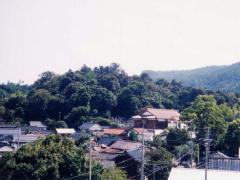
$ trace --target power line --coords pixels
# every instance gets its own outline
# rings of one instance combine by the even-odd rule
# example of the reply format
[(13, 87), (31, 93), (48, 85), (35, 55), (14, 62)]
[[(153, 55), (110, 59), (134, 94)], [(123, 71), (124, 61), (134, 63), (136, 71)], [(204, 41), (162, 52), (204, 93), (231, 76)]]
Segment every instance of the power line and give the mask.
[[(64, 179), (65, 180), (70, 180), (78, 177), (87, 176), (89, 175), (89, 171), (88, 173), (81, 174), (76, 176)], [(97, 174), (101, 171), (103, 170), (101, 169), (97, 170), (95, 170), (97, 171), (92, 174), (92, 175), (96, 175)]]
[(210, 134), (209, 130), (210, 132), (209, 126), (207, 129), (206, 138), (204, 139), (205, 153), (205, 180), (207, 180), (207, 176), (208, 164), (208, 156), (210, 144), (212, 140), (209, 138), (209, 132)]
[(91, 157), (91, 152), (92, 146), (91, 135), (90, 133), (90, 138), (89, 147), (90, 145), (89, 150), (89, 180), (91, 180), (92, 174), (92, 164), (91, 160), (92, 162)]
[(145, 162), (144, 155), (144, 119), (142, 122), (143, 127), (142, 130), (142, 152), (141, 167), (141, 180), (144, 180), (144, 160)]
[(135, 158), (129, 158), (129, 159), (122, 161), (118, 163), (114, 163), (117, 165), (118, 165), (131, 160)]

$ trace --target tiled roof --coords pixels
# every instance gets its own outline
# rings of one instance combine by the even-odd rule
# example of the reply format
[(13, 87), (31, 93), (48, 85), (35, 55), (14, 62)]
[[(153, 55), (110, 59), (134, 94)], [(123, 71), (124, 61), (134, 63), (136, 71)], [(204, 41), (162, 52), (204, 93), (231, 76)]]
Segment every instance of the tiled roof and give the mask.
[[(133, 129), (136, 133), (141, 134), (143, 130), (143, 128), (133, 128)], [(144, 133), (149, 133), (150, 131), (148, 129), (144, 129)]]
[(30, 121), (30, 126), (33, 127), (45, 128), (48, 126), (46, 126), (40, 121)]
[(124, 133), (125, 131), (125, 129), (123, 128), (109, 128), (107, 129), (103, 129), (103, 134), (114, 135), (120, 135)]
[(97, 146), (96, 148), (95, 146), (93, 153), (95, 151), (101, 153), (118, 154), (123, 152), (121, 151), (123, 150), (117, 149), (115, 149), (111, 147), (102, 148), (102, 146)]
[(147, 112), (159, 119), (177, 120), (179, 120), (180, 114), (177, 110), (161, 109), (148, 108), (144, 109), (142, 113), (143, 113), (143, 114)]
[(116, 136), (110, 137), (112, 136), (108, 137), (103, 137), (99, 139), (97, 143), (100, 144), (109, 145), (118, 140), (120, 140), (120, 137)]
[(28, 135), (21, 135), (17, 136), (19, 135), (13, 137), (13, 142), (28, 143), (36, 141), (39, 137), (39, 136), (31, 134), (26, 134)]
[(0, 148), (0, 152), (13, 152), (14, 150), (14, 148), (10, 146), (4, 146)]
[(94, 131), (98, 131), (102, 130), (102, 127), (100, 125), (91, 123), (85, 123), (81, 125), (80, 128), (80, 129), (85, 130)]
[(130, 150), (139, 149), (137, 148), (141, 147), (141, 143), (137, 142), (126, 141), (124, 140), (120, 140), (118, 141), (117, 141), (111, 145), (111, 148), (123, 150)]
[(71, 128), (57, 128), (56, 130), (58, 134), (74, 134), (75, 132), (75, 130)]

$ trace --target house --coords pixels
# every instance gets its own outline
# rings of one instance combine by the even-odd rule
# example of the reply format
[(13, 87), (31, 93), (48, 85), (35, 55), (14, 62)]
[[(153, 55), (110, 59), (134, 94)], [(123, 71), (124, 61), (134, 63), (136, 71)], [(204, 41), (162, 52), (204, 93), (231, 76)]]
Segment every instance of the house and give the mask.
[(43, 131), (47, 130), (47, 126), (46, 126), (40, 121), (30, 121), (30, 129), (33, 131)]
[(174, 126), (176, 127), (178, 123), (180, 118), (180, 114), (177, 110), (161, 109), (147, 108), (143, 108), (139, 113), (138, 115), (132, 117), (132, 119), (134, 123), (134, 127), (137, 128), (142, 128), (143, 126), (143, 121), (144, 123), (144, 128), (151, 129), (164, 129), (168, 127), (169, 126), (173, 127)]
[(19, 135), (13, 136), (13, 140), (10, 142), (11, 146), (15, 148), (16, 149), (22, 146), (23, 145), (30, 143), (31, 143), (37, 140), (41, 137), (43, 136), (39, 136), (34, 134), (28, 134), (24, 135), (23, 134)]
[(98, 124), (90, 123), (92, 122), (88, 122), (83, 124), (79, 127), (80, 130), (88, 132), (93, 132), (102, 131), (103, 129), (103, 127)]
[(117, 141), (110, 146), (112, 149), (116, 149), (126, 151), (133, 150), (137, 149), (141, 147), (141, 143), (137, 142), (123, 140), (119, 140)]
[(18, 127), (13, 125), (0, 125), (0, 135), (13, 135), (11, 136), (16, 135), (18, 135), (22, 134), (21, 128)]
[(125, 152), (123, 151), (118, 149), (114, 149), (110, 147), (103, 145), (98, 145), (100, 146), (95, 146), (91, 152), (91, 155), (92, 159), (100, 164), (105, 168), (108, 168), (115, 167), (115, 162), (114, 158), (115, 158), (119, 155)]
[[(172, 168), (169, 176), (168, 180), (204, 180), (205, 178), (205, 170), (203, 169), (184, 168)], [(208, 180), (239, 180), (240, 178), (240, 173), (238, 172), (233, 171), (217, 170), (208, 170), (207, 173)]]
[(0, 155), (1, 155), (8, 152), (13, 152), (14, 150), (15, 149), (11, 146), (7, 145), (3, 146), (0, 146)]
[(11, 141), (12, 141), (13, 137), (12, 135), (0, 135), (0, 144), (3, 143), (7, 143)]
[[(144, 129), (143, 136), (144, 134), (144, 140), (147, 141), (153, 141), (154, 137), (155, 136), (160, 135), (164, 140), (164, 136), (166, 136), (167, 132), (166, 130), (160, 129)], [(134, 131), (137, 135), (139, 141), (142, 140), (142, 134), (143, 128), (133, 128), (133, 133)]]
[(126, 133), (126, 129), (122, 128), (106, 128), (108, 129), (103, 129), (102, 135), (103, 133), (103, 135), (116, 136), (120, 136), (125, 134)]
[(89, 122), (85, 123), (84, 123), (78, 128), (81, 130), (92, 132), (93, 131), (101, 131), (103, 128), (98, 124), (96, 124)]
[(72, 128), (57, 128), (56, 130), (57, 134), (66, 135), (71, 135), (77, 132)]
[(141, 141), (142, 139), (142, 130), (143, 132), (144, 139), (146, 141), (153, 141), (154, 136), (154, 132), (153, 130), (145, 129), (144, 130), (144, 132), (143, 129), (143, 128), (133, 128), (133, 132), (135, 132), (137, 136), (138, 141)]
[(97, 144), (101, 145), (105, 145), (108, 146), (119, 140), (123, 140), (119, 137), (117, 136), (109, 136), (107, 137), (103, 137), (99, 138), (99, 141), (98, 139)]

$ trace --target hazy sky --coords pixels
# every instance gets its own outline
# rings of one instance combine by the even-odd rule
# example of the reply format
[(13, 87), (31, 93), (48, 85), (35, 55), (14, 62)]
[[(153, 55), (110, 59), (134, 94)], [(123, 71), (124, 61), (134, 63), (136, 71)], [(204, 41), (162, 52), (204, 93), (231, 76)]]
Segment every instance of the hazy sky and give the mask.
[(85, 63), (92, 67), (100, 65), (107, 65), (113, 62), (119, 63), (129, 74), (138, 73), (145, 69), (161, 70), (188, 69), (209, 65), (231, 64), (240, 60), (240, 0), (234, 0), (0, 0), (0, 82), (23, 80), (28, 83), (33, 82), (42, 71), (50, 70), (60, 74), (70, 69), (77, 70)]

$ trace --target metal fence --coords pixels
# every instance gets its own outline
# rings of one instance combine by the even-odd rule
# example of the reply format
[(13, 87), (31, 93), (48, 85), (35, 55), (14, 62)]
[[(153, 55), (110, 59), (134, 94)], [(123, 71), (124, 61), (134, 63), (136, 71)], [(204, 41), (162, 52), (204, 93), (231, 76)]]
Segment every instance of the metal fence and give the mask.
[(223, 170), (240, 171), (240, 159), (236, 158), (210, 158), (208, 161), (208, 165), (209, 169)]

